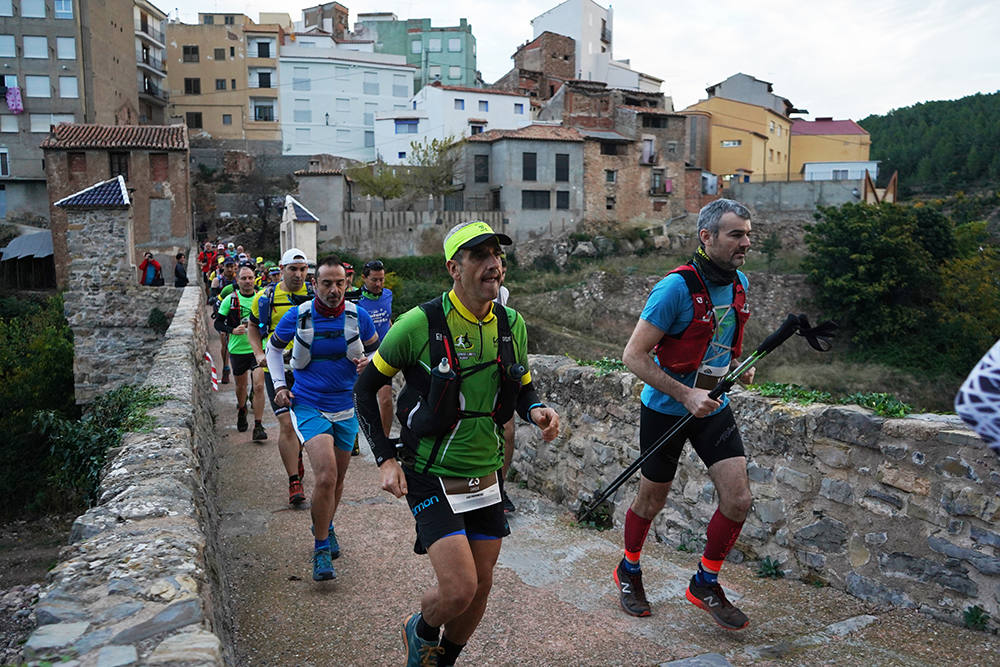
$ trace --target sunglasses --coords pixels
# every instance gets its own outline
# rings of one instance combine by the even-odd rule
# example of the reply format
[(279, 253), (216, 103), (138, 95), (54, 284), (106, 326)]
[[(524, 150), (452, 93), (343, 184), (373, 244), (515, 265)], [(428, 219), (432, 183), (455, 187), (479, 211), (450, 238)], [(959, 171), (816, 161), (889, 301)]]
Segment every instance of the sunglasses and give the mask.
[(364, 271), (379, 271), (384, 270), (384, 266), (381, 260), (374, 260), (366, 263), (363, 267)]

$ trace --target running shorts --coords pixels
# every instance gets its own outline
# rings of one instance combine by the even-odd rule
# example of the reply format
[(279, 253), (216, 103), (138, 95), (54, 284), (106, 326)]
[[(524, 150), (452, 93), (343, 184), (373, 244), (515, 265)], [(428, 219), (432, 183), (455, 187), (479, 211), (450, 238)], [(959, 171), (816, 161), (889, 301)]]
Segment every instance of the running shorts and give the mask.
[(230, 364), (233, 376), (239, 376), (253, 369), (256, 365), (256, 359), (254, 353), (248, 353), (244, 354), (230, 354)]
[[(695, 451), (707, 467), (711, 467), (714, 463), (729, 458), (745, 456), (742, 440), (729, 405), (717, 413), (703, 418), (693, 418), (641, 466), (642, 475), (651, 481), (659, 483), (671, 482), (674, 478), (685, 441), (690, 440)], [(641, 404), (640, 425), (640, 453), (644, 453), (658, 442), (661, 437), (675, 427), (687, 415), (666, 415)]]
[[(273, 412), (277, 416), (289, 412), (289, 408), (277, 406), (275, 402), (275, 398), (276, 392), (269, 370), (265, 370), (265, 387)], [(293, 391), (294, 377), (292, 371), (285, 371), (286, 386)]]
[(333, 421), (317, 409), (310, 406), (298, 405), (292, 407), (290, 413), (293, 427), (299, 438), (300, 442), (304, 444), (318, 435), (327, 434), (333, 437), (335, 448), (348, 452), (353, 451), (354, 441), (359, 429), (357, 418), (352, 414), (348, 419)]

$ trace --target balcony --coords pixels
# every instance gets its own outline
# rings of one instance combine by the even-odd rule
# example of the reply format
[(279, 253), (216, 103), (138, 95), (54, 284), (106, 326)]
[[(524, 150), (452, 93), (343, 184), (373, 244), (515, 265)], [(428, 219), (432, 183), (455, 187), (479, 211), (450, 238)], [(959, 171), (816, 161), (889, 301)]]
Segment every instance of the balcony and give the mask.
[(135, 30), (136, 34), (143, 35), (162, 45), (165, 45), (165, 38), (163, 32), (157, 30), (148, 24), (136, 19), (135, 24)]
[(169, 96), (167, 91), (150, 82), (147, 82), (139, 86), (139, 92), (140, 96), (146, 95), (145, 96), (153, 98), (157, 101), (164, 104), (168, 102)]
[(153, 70), (162, 76), (165, 75), (166, 71), (162, 60), (153, 56), (148, 52), (136, 51), (137, 65), (141, 65)]
[(611, 40), (612, 34), (610, 29), (606, 27), (602, 27), (601, 32), (601, 36), (600, 38), (602, 42), (610, 44)]
[(657, 165), (659, 157), (658, 152), (653, 151), (651, 152), (645, 152), (640, 156), (639, 165)]

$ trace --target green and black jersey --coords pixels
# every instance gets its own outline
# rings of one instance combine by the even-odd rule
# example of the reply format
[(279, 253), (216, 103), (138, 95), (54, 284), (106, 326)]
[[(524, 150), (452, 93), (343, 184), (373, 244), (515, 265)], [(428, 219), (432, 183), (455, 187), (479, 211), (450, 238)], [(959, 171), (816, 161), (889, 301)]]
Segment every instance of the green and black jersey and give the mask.
[[(501, 468), (503, 460), (503, 439), (501, 430), (490, 416), (460, 419), (454, 430), (445, 436), (436, 458), (427, 472), (441, 476), (472, 477), (486, 475)], [(390, 378), (402, 369), (417, 366), (429, 375), (432, 364), (429, 358), (429, 333), (427, 315), (418, 307), (403, 314), (388, 331), (372, 361), (378, 371)], [(492, 309), (500, 307), (494, 303), (486, 318), (481, 322), (463, 305), (452, 290), (442, 298), (444, 313), (461, 369), (467, 369), (498, 357), (497, 319)], [(500, 385), (499, 366), (493, 365), (463, 378), (461, 386), (461, 406), (464, 411), (490, 413), (494, 407)], [(523, 318), (511, 308), (506, 308), (514, 345), (515, 360), (527, 368), (527, 333)], [(421, 439), (416, 456), (416, 469), (423, 470), (437, 438), (432, 435)], [(531, 382), (530, 370), (522, 378), (522, 386)]]

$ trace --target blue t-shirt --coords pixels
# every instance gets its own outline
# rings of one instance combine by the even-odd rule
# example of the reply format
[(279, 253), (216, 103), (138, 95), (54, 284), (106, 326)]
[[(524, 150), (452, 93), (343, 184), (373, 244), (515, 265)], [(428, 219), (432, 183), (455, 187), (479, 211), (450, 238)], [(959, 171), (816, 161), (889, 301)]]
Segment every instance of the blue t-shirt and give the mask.
[[(678, 335), (686, 329), (693, 317), (692, 297), (681, 274), (670, 274), (656, 284), (649, 296), (640, 317), (667, 334)], [(711, 360), (711, 365), (716, 366), (728, 365), (731, 359), (730, 348), (733, 342), (737, 324), (736, 314), (731, 307), (733, 294), (732, 285), (718, 285), (705, 281), (718, 323), (715, 334), (703, 360)], [(688, 413), (681, 403), (647, 384), (642, 390), (641, 401), (647, 407), (661, 413), (672, 415), (683, 415)], [(687, 386), (694, 386), (697, 371), (681, 375), (662, 369), (672, 377)], [(745, 275), (738, 271), (738, 277), (746, 290), (749, 285)], [(729, 404), (728, 396), (723, 395), (720, 407), (716, 412)]]
[(380, 340), (384, 340), (386, 333), (390, 326), (390, 321), (392, 310), (392, 294), (391, 290), (384, 287), (380, 295), (376, 300), (371, 298), (372, 294), (363, 289), (361, 297), (358, 301), (358, 306), (366, 311), (370, 314), (373, 321)]
[[(338, 318), (328, 318), (318, 314), (313, 303), (312, 308), (313, 327), (315, 333), (311, 351), (314, 358), (304, 370), (293, 370), (295, 381), (291, 391), (294, 395), (293, 404), (303, 404), (323, 411), (336, 412), (353, 408), (353, 387), (358, 376), (354, 362), (345, 356), (337, 360), (317, 359), (316, 356), (343, 355), (346, 351), (346, 342), (343, 335), (332, 337), (320, 337), (323, 333), (343, 332), (346, 316), (342, 313)], [(297, 308), (291, 308), (283, 315), (273, 334), (283, 341), (293, 341), (296, 330)], [(358, 308), (358, 325), (361, 341), (370, 340), (375, 334), (374, 324), (368, 313)]]

